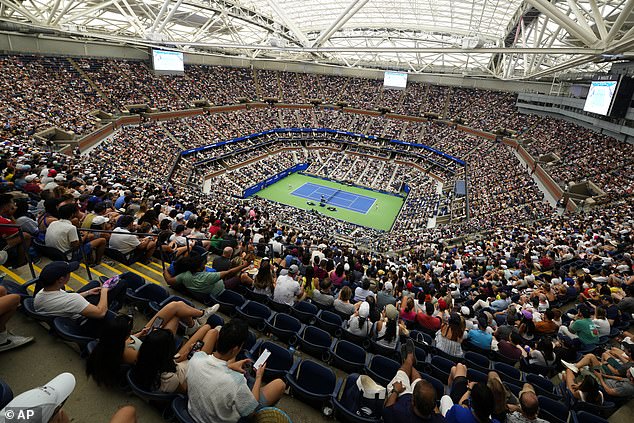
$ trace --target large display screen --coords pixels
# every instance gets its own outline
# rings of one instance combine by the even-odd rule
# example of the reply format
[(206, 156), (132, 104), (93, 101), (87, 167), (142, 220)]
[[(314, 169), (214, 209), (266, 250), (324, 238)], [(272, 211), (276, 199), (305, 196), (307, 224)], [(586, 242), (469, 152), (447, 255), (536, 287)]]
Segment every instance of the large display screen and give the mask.
[(592, 81), (585, 104), (583, 109), (584, 111), (598, 114), (606, 116), (609, 114), (612, 103), (617, 90), (618, 82), (619, 81), (614, 80), (610, 81)]
[(407, 84), (407, 78), (408, 74), (404, 72), (385, 71), (384, 76), (384, 88), (405, 89)]
[(165, 72), (184, 72), (184, 64), (183, 53), (179, 52), (172, 51), (152, 50), (153, 60), (154, 71)]

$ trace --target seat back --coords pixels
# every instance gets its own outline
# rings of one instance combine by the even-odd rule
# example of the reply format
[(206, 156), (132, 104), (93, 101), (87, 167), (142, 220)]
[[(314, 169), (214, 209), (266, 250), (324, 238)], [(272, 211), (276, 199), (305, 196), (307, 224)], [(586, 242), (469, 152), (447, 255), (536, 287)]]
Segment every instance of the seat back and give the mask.
[(389, 358), (378, 355), (374, 355), (366, 369), (367, 373), (383, 386), (386, 386), (396, 374), (400, 367), (399, 363)]
[(311, 326), (307, 326), (304, 331), (302, 335), (303, 340), (312, 344), (324, 347), (329, 347), (332, 341), (331, 336), (325, 331), (316, 327)]
[(379, 423), (381, 420), (381, 415), (383, 408), (383, 401), (377, 398), (373, 399), (366, 399), (357, 385), (357, 381), (360, 375), (357, 373), (351, 373), (345, 380), (339, 390), (333, 398), (333, 404), (335, 408), (335, 415), (339, 421), (357, 423)]
[(432, 375), (443, 382), (443, 385), (447, 383), (451, 369), (455, 363), (443, 357), (438, 356), (434, 356), (431, 361), (432, 371)]
[(336, 374), (329, 368), (310, 360), (302, 360), (299, 364), (294, 374), (295, 380), (299, 386), (314, 395), (327, 395), (333, 393), (336, 383)]
[(538, 396), (539, 406), (539, 414), (538, 416), (552, 423), (567, 423), (569, 416), (569, 410), (564, 402), (560, 402), (544, 396)]
[(8, 384), (2, 380), (0, 380), (0, 409), (4, 408), (13, 398), (14, 396), (12, 391)]
[(490, 367), (490, 361), (488, 357), (482, 355), (472, 351), (467, 351), (463, 354), (469, 368), (473, 368), (482, 372), (488, 371)]
[(436, 391), (436, 401), (440, 401), (440, 399), (444, 394), (445, 385), (439, 380), (436, 378), (426, 373), (421, 373), (421, 378), (429, 382), (433, 386), (435, 391)]
[(307, 301), (300, 301), (294, 305), (291, 309), (291, 314), (297, 318), (304, 323), (310, 323), (314, 322), (317, 314), (319, 310), (315, 305)]
[(474, 369), (469, 368), (467, 371), (467, 379), (472, 382), (479, 382), (486, 383), (488, 378), (488, 375), (484, 373)]
[(505, 380), (520, 381), (522, 380), (522, 375), (520, 370), (508, 364), (500, 362), (494, 362), (493, 367), (500, 375), (503, 381)]
[(321, 310), (318, 314), (316, 320), (316, 326), (328, 332), (334, 336), (339, 336), (342, 330), (342, 325), (343, 321), (340, 316), (330, 311), (325, 310)]
[(171, 407), (174, 414), (179, 423), (196, 423), (191, 416), (188, 411), (188, 401), (186, 397), (182, 395), (178, 395), (172, 402)]
[(296, 318), (290, 315), (283, 313), (277, 313), (271, 318), (271, 322), (272, 326), (278, 329), (295, 332), (299, 332), (302, 326), (301, 322)]
[(258, 302), (263, 304), (267, 304), (269, 300), (269, 299), (268, 295), (259, 293), (256, 293), (249, 289), (247, 289), (244, 294), (245, 298), (249, 300)]
[(253, 346), (251, 350), (251, 355), (255, 361), (262, 353), (267, 348), (271, 354), (267, 361), (267, 366), (266, 370), (279, 371), (285, 372), (291, 369), (293, 364), (294, 358), (290, 351), (270, 341), (264, 341)]
[(43, 243), (35, 239), (32, 239), (32, 242), (37, 252), (42, 255), (54, 261), (68, 261), (68, 257), (62, 251), (55, 249), (57, 248), (47, 246)]
[(135, 394), (141, 398), (147, 401), (152, 401), (166, 403), (171, 403), (179, 394), (173, 393), (165, 393), (157, 391), (150, 391), (140, 386), (136, 382), (135, 373), (135, 369), (131, 368), (128, 372), (126, 376), (128, 383)]
[(269, 307), (273, 310), (279, 313), (284, 313), (289, 314), (290, 312), (291, 307), (287, 304), (281, 303), (274, 301), (271, 298), (268, 303)]
[(134, 291), (134, 295), (135, 297), (144, 299), (148, 302), (152, 301), (160, 304), (170, 296), (169, 292), (161, 286), (153, 283), (145, 284)]
[(248, 322), (248, 324), (258, 330), (262, 330), (265, 326), (265, 320), (271, 316), (272, 312), (267, 306), (256, 302), (251, 301), (247, 301), (244, 305), (236, 310), (237, 314)]
[(604, 419), (586, 411), (577, 411), (575, 414), (575, 421), (578, 423), (608, 423), (608, 420)]
[(132, 255), (127, 256), (120, 251), (112, 248), (107, 247), (105, 250), (105, 255), (110, 258), (116, 261), (125, 265), (128, 265), (133, 263)]
[[(227, 315), (231, 316), (235, 315), (235, 311), (236, 307), (241, 307), (246, 301), (244, 297), (238, 293), (227, 289), (226, 289), (219, 294), (215, 299), (220, 305), (220, 311)], [(214, 300), (214, 298), (210, 296), (211, 299)]]

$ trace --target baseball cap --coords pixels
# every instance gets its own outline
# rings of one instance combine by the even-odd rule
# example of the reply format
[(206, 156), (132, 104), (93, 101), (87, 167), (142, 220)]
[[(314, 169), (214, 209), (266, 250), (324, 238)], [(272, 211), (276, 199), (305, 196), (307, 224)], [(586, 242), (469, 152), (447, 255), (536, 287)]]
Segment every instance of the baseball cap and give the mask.
[(531, 320), (533, 317), (532, 313), (528, 310), (522, 310), (522, 315), (527, 319)]
[(388, 281), (384, 283), (384, 290), (387, 291), (391, 291), (393, 290), (393, 286), (392, 282)]
[(470, 311), (469, 307), (465, 306), (462, 306), (460, 310), (461, 310), (461, 314), (465, 316), (469, 316), (470, 315)]
[(290, 266), (288, 270), (290, 274), (297, 274), (299, 270), (298, 266), (294, 264)]
[(107, 217), (103, 216), (95, 216), (92, 221), (92, 224), (99, 225), (103, 224), (109, 221), (109, 220)]
[(31, 182), (39, 177), (35, 174), (32, 174), (25, 177), (26, 182)]
[(76, 382), (75, 377), (70, 373), (61, 373), (43, 386), (29, 390), (17, 396), (11, 401), (7, 405), (0, 413), (0, 422), (5, 422), (7, 417), (5, 413), (7, 407), (26, 408), (32, 408), (39, 407), (42, 412), (42, 421), (47, 422), (52, 418), (56, 409), (68, 398), (75, 388)]
[(54, 169), (50, 169), (48, 172), (48, 177), (53, 177), (53, 178), (57, 175), (57, 171)]
[(369, 302), (368, 304), (365, 300), (360, 306), (358, 312), (359, 313), (359, 317), (363, 318), (367, 318), (369, 315)]
[(39, 279), (43, 286), (47, 286), (52, 284), (56, 280), (76, 270), (79, 266), (79, 262), (75, 261), (70, 262), (60, 261), (55, 261), (46, 265), (42, 270), (40, 274)]
[(386, 316), (389, 320), (393, 320), (397, 318), (398, 316), (398, 312), (396, 308), (393, 304), (388, 304), (385, 308), (385, 312)]

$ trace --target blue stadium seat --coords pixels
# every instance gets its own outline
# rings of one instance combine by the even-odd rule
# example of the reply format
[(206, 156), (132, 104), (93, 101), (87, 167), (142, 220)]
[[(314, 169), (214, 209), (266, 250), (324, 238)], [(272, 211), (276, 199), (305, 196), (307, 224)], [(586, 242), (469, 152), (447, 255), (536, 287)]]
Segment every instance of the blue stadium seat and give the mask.
[(479, 382), (486, 383), (488, 379), (488, 375), (487, 374), (477, 370), (476, 369), (468, 368), (467, 371), (467, 379), (472, 382)]
[(317, 358), (322, 359), (326, 358), (329, 350), (335, 341), (332, 338), (328, 332), (313, 326), (305, 326), (303, 331), (297, 339), (298, 347), (304, 352)]
[(179, 396), (178, 394), (174, 393), (167, 393), (156, 391), (150, 391), (145, 389), (141, 387), (136, 383), (135, 374), (135, 369), (133, 368), (128, 371), (127, 376), (127, 381), (131, 388), (133, 393), (142, 399), (149, 402), (153, 402), (165, 405), (166, 404), (171, 404), (175, 398)]
[(49, 329), (53, 329), (53, 322), (56, 317), (44, 315), (36, 311), (34, 305), (34, 297), (28, 297), (23, 300), (22, 307), (23, 312), (28, 316), (38, 321), (46, 323), (48, 325)]
[(225, 314), (232, 317), (236, 315), (236, 309), (244, 305), (246, 301), (244, 297), (238, 293), (227, 289), (226, 289), (217, 296), (209, 295), (209, 305), (220, 304), (220, 311)]
[(562, 396), (559, 392), (557, 387), (553, 384), (551, 380), (539, 375), (529, 373), (525, 375), (526, 382), (531, 384), (534, 388), (538, 396), (539, 395), (544, 395), (556, 400), (561, 400)]
[(321, 310), (318, 314), (315, 321), (316, 326), (326, 331), (331, 335), (337, 337), (341, 336), (342, 328), (343, 321), (340, 316), (330, 311), (325, 310)]
[(522, 381), (522, 374), (520, 370), (508, 364), (499, 362), (493, 362), (493, 368), (499, 375), (503, 382), (509, 381), (514, 382)]
[(333, 404), (336, 417), (338, 421), (349, 423), (378, 423), (382, 421), (381, 414), (383, 406), (383, 400), (379, 400), (361, 401), (362, 394), (357, 386), (357, 380), (360, 375), (357, 373), (351, 373), (343, 382), (339, 391), (333, 397)]
[(268, 302), (268, 306), (274, 311), (278, 313), (283, 313), (290, 314), (290, 312), (291, 306), (290, 306), (286, 304), (277, 302), (271, 299)]
[(431, 374), (436, 378), (446, 385), (452, 368), (455, 364), (454, 362), (443, 357), (438, 356), (434, 356), (431, 360)]
[(396, 374), (400, 367), (399, 363), (389, 358), (377, 355), (371, 357), (365, 367), (365, 373), (371, 377), (379, 384), (386, 387)]
[(161, 286), (153, 283), (147, 283), (134, 290), (128, 290), (126, 296), (128, 300), (140, 307), (142, 310), (146, 310), (150, 302), (160, 303), (170, 297), (169, 292)]
[(431, 383), (434, 388), (436, 392), (436, 401), (439, 402), (441, 397), (444, 395), (445, 387), (445, 386), (441, 381), (434, 377), (426, 373), (421, 373), (421, 378)]
[(477, 370), (481, 372), (486, 373), (490, 370), (490, 362), (489, 358), (485, 356), (472, 351), (466, 351), (464, 354), (464, 358), (466, 362), (467, 367), (471, 369)]
[(13, 398), (14, 396), (12, 391), (8, 384), (2, 380), (0, 380), (0, 409), (4, 408)]
[(572, 412), (573, 419), (573, 423), (608, 423), (608, 420), (597, 416), (591, 413), (584, 411), (578, 411), (573, 413)]
[(370, 349), (373, 353), (377, 354), (400, 361), (401, 359), (400, 349), (401, 345), (399, 341), (397, 341), (395, 347), (391, 348), (382, 345), (374, 340), (375, 339), (370, 339)]
[(313, 304), (307, 301), (300, 301), (294, 305), (291, 309), (291, 314), (305, 324), (313, 324), (319, 311), (319, 309)]
[(330, 364), (335, 367), (347, 373), (358, 373), (362, 372), (367, 360), (367, 354), (365, 349), (355, 344), (345, 340), (338, 340), (330, 349)]
[(306, 403), (320, 408), (331, 400), (332, 396), (338, 392), (342, 381), (338, 379), (333, 371), (329, 368), (310, 360), (302, 360), (296, 367), (293, 372), (287, 373), (287, 379), (290, 389), (292, 395)]
[(303, 326), (298, 319), (288, 314), (282, 313), (277, 313), (270, 317), (265, 323), (267, 332), (269, 332), (278, 338), (283, 342), (292, 345), (296, 344), (297, 339), (297, 334), (301, 332)]
[(287, 372), (292, 371), (293, 366), (295, 363), (295, 359), (293, 355), (289, 350), (270, 341), (264, 341), (260, 340), (252, 347), (249, 353), (254, 363), (266, 348), (271, 354), (266, 363), (265, 375), (264, 375), (266, 382), (277, 378), (285, 378)]
[(237, 316), (242, 318), (252, 327), (261, 332), (265, 327), (265, 322), (272, 314), (272, 312), (268, 306), (252, 301), (248, 301), (240, 307), (236, 309)]
[(358, 345), (362, 345), (366, 349), (370, 347), (371, 343), (369, 336), (362, 336), (354, 334), (346, 329), (343, 329), (341, 333), (340, 338), (354, 343)]
[(539, 412), (538, 416), (546, 420), (550, 423), (564, 423), (568, 422), (570, 413), (568, 408), (566, 404), (562, 401), (560, 402), (544, 396), (538, 396), (539, 406)]
[(196, 423), (191, 416), (188, 411), (188, 399), (183, 395), (177, 395), (173, 400), (171, 406), (173, 412), (175, 416), (179, 423)]
[(267, 304), (269, 300), (269, 296), (265, 294), (256, 293), (252, 290), (250, 289), (246, 289), (244, 293), (245, 298), (251, 301), (255, 301), (260, 303), (263, 304)]

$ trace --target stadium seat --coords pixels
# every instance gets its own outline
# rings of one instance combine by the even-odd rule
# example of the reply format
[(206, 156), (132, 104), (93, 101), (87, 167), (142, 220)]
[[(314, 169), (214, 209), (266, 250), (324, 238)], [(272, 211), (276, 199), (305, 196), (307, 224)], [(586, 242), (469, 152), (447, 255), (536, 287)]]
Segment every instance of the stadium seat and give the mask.
[(11, 389), (7, 383), (0, 379), (0, 409), (4, 408), (13, 398), (14, 397), (13, 393)]
[(399, 363), (389, 358), (377, 355), (372, 356), (364, 368), (366, 374), (373, 378), (377, 383), (383, 386), (387, 386), (390, 381), (396, 374), (400, 367)]
[(175, 417), (179, 423), (196, 423), (191, 416), (188, 410), (188, 399), (183, 395), (177, 395), (173, 400), (171, 404), (172, 411)]
[(535, 374), (529, 373), (525, 375), (526, 382), (531, 384), (535, 389), (537, 395), (544, 395), (556, 400), (561, 400), (562, 396), (558, 390), (557, 386), (554, 385), (551, 380), (545, 377)]
[(268, 296), (269, 295), (252, 292), (254, 291), (250, 289), (246, 289), (244, 293), (244, 297), (249, 300), (258, 302), (262, 304), (267, 304), (269, 300)]
[[(64, 317), (58, 317), (53, 320), (53, 327), (56, 334), (65, 341), (73, 343), (77, 345), (81, 354), (85, 354), (87, 345), (99, 337), (102, 320), (88, 319), (86, 318), (76, 319)], [(109, 315), (105, 318), (113, 318), (115, 313), (108, 311)]]
[[(23, 300), (31, 295), (28, 290), (28, 287), (37, 284), (39, 278), (36, 278), (31, 280), (27, 281), (22, 284), (15, 282), (10, 280), (4, 279), (0, 281), (0, 286), (2, 286), (6, 289), (8, 294), (17, 294), (24, 298)], [(32, 294), (35, 295), (36, 291)]]
[(442, 383), (446, 385), (452, 368), (455, 364), (454, 362), (443, 357), (438, 356), (434, 356), (431, 360), (431, 373), (435, 378), (439, 379)]
[(22, 309), (26, 315), (36, 320), (47, 324), (50, 330), (53, 328), (53, 322), (55, 317), (50, 316), (39, 313), (35, 310), (34, 303), (34, 297), (28, 297), (23, 300), (22, 305)]
[(112, 248), (106, 247), (105, 251), (105, 255), (115, 261), (128, 266), (136, 262), (135, 258), (133, 253), (126, 255), (118, 250)]
[(434, 377), (426, 373), (421, 373), (421, 378), (431, 383), (434, 388), (436, 392), (436, 401), (439, 402), (441, 397), (444, 395), (445, 387), (445, 383), (444, 385), (441, 381)]
[(329, 368), (310, 360), (302, 360), (293, 370), (287, 374), (287, 380), (290, 387), (291, 394), (295, 397), (310, 405), (320, 408), (331, 400), (332, 396), (338, 392), (342, 381), (336, 377), (335, 373)]
[(317, 358), (322, 359), (327, 358), (327, 354), (332, 345), (336, 342), (330, 335), (328, 332), (313, 326), (305, 326), (303, 331), (297, 339), (297, 345), (302, 351)]
[(366, 349), (370, 347), (371, 344), (369, 336), (362, 336), (354, 334), (346, 329), (343, 329), (340, 338), (354, 343), (358, 345), (362, 345)]
[(332, 335), (336, 337), (340, 337), (343, 329), (342, 327), (343, 321), (340, 316), (330, 311), (325, 310), (321, 310), (318, 314), (315, 322), (316, 326), (326, 331)]
[(492, 352), (491, 350), (481, 348), (473, 344), (470, 341), (466, 340), (462, 343), (462, 347), (463, 351), (471, 351), (486, 357), (490, 357)]
[(488, 357), (482, 355), (472, 351), (466, 351), (464, 354), (464, 358), (468, 367), (468, 368), (480, 371), (480, 372), (487, 373), (490, 369), (490, 361)]
[(246, 301), (244, 297), (236, 292), (226, 289), (217, 296), (209, 295), (209, 305), (220, 304), (220, 310), (222, 313), (232, 317), (236, 315), (236, 309), (244, 305)]
[(283, 313), (290, 314), (290, 312), (291, 306), (281, 303), (274, 301), (271, 298), (268, 302), (268, 306), (274, 311), (278, 313)]
[(475, 369), (469, 368), (467, 370), (467, 379), (472, 382), (479, 382), (486, 383), (488, 379), (488, 374), (482, 372)]
[(514, 367), (505, 363), (497, 362), (493, 362), (493, 369), (499, 374), (502, 381), (507, 382), (505, 381), (515, 382), (522, 381), (522, 375), (521, 371)]
[(355, 344), (345, 340), (339, 340), (329, 350), (329, 361), (331, 365), (347, 373), (358, 373), (362, 372), (367, 360), (367, 354), (365, 349)]
[(251, 359), (255, 362), (265, 349), (268, 349), (271, 354), (266, 363), (265, 375), (264, 375), (266, 382), (277, 378), (285, 378), (287, 372), (291, 371), (295, 361), (293, 354), (287, 349), (270, 341), (264, 341), (260, 340), (253, 346), (249, 352)]
[(169, 292), (161, 286), (153, 283), (147, 283), (134, 290), (127, 290), (126, 296), (130, 301), (144, 311), (148, 308), (150, 302), (161, 303), (171, 296)]
[(319, 309), (313, 304), (307, 301), (300, 301), (294, 305), (291, 309), (291, 314), (305, 324), (313, 324), (319, 311)]
[(252, 327), (261, 332), (266, 326), (266, 320), (270, 318), (273, 312), (265, 305), (252, 301), (248, 301), (240, 307), (235, 310), (237, 315), (237, 316), (242, 318)]
[(157, 313), (164, 307), (169, 303), (177, 301), (181, 301), (190, 306), (196, 308), (196, 306), (190, 301), (184, 298), (174, 295), (170, 295), (169, 297), (159, 303), (152, 301), (148, 302), (149, 309), (152, 310), (153, 314)]
[(339, 391), (333, 395), (333, 403), (335, 415), (338, 421), (350, 423), (378, 423), (382, 421), (381, 414), (383, 406), (383, 400), (366, 400), (362, 398), (362, 394), (357, 385), (357, 381), (360, 375), (357, 373), (351, 373), (343, 382)]
[(572, 413), (573, 420), (571, 421), (574, 423), (608, 423), (608, 420), (605, 419), (591, 413), (584, 411), (577, 411)]
[(135, 374), (135, 369), (131, 368), (127, 374), (127, 379), (128, 383), (131, 388), (133, 393), (142, 399), (149, 402), (157, 403), (163, 406), (171, 404), (175, 398), (179, 396), (177, 393), (167, 393), (156, 391), (150, 391), (145, 389), (141, 387), (136, 383)]
[(432, 337), (422, 331), (412, 330), (410, 332), (410, 337), (414, 342), (416, 346), (424, 350), (428, 354), (433, 354), (436, 350), (433, 345), (433, 341)]
[(303, 326), (299, 320), (288, 314), (282, 313), (278, 313), (271, 316), (265, 323), (266, 327), (265, 331), (270, 333), (280, 339), (281, 341), (290, 345), (294, 345), (297, 340), (297, 334), (301, 332)]
[(370, 348), (371, 352), (390, 358), (396, 359), (396, 360), (400, 361), (400, 349), (401, 345), (399, 341), (397, 341), (395, 347), (391, 348), (386, 347), (377, 342), (371, 338), (370, 341)]
[(538, 396), (539, 406), (539, 412), (538, 416), (546, 420), (550, 423), (564, 423), (568, 422), (570, 413), (568, 408), (566, 404), (562, 401), (560, 402), (544, 396)]
[(543, 366), (535, 364), (530, 364), (527, 359), (522, 358), (520, 361), (520, 369), (528, 376), (529, 372), (531, 374), (541, 375), (545, 377), (551, 377), (557, 373), (557, 368), (554, 366)]
[(518, 360), (509, 358), (500, 353), (496, 351), (492, 351), (490, 354), (492, 362), (493, 361), (503, 363), (513, 367), (520, 361)]
[[(64, 252), (52, 247), (47, 246), (42, 242), (32, 238), (32, 244), (37, 252), (41, 255), (48, 258), (52, 261), (68, 261), (68, 257)], [(69, 253), (72, 251), (70, 249)]]

